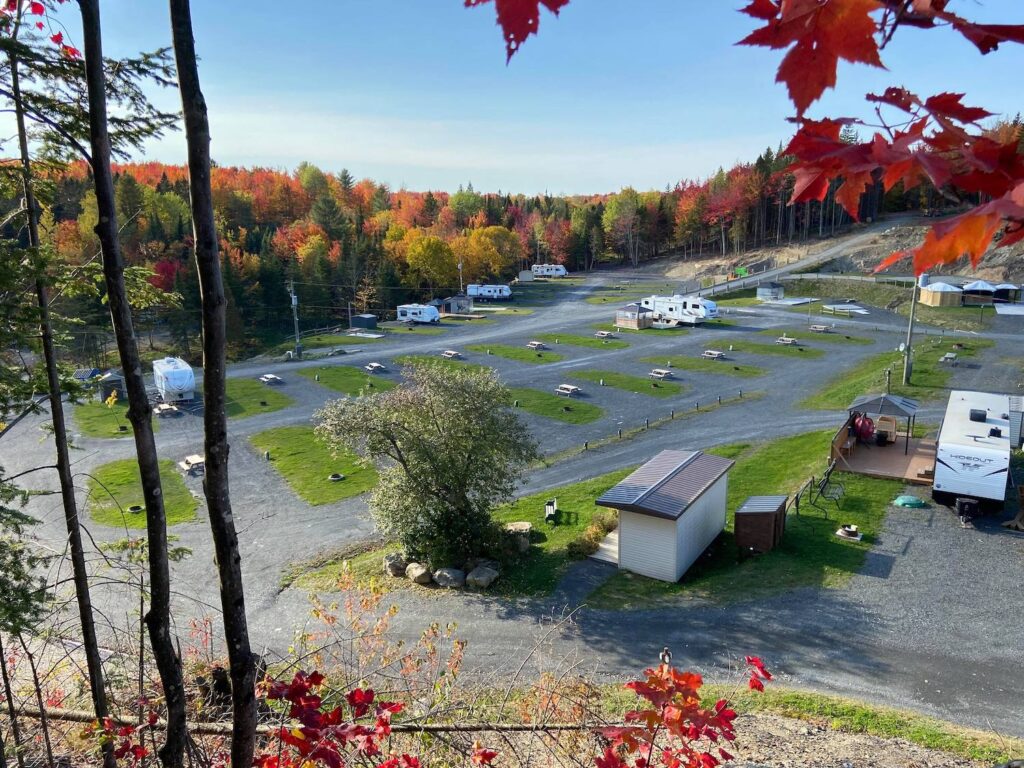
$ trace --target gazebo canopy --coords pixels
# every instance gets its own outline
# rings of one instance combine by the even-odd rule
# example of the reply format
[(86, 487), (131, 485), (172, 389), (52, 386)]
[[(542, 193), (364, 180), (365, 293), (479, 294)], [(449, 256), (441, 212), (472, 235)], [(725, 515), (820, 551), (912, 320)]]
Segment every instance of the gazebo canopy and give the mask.
[(962, 286), (964, 291), (983, 292), (993, 292), (997, 289), (993, 285), (983, 280), (978, 280)]
[(933, 283), (930, 283), (921, 289), (924, 290), (936, 292), (957, 293), (961, 293), (962, 289), (949, 283), (941, 282), (937, 282)]
[(1001, 283), (995, 286), (995, 290), (1000, 291), (1014, 291), (1019, 290), (1019, 287), (1016, 285), (1008, 283)]
[(876, 394), (874, 395), (865, 395), (858, 398), (848, 407), (848, 411), (857, 411), (870, 414), (887, 415), (909, 419), (915, 416), (919, 406), (916, 400), (889, 394)]

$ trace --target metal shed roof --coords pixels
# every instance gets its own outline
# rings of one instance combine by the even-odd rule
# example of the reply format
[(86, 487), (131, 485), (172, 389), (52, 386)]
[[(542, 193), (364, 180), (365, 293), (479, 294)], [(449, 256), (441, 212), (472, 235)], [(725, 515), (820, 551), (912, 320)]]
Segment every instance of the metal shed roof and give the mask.
[(919, 404), (916, 400), (889, 394), (879, 394), (875, 395), (866, 395), (859, 397), (848, 407), (847, 411), (861, 411), (872, 414), (897, 416), (907, 418), (914, 416), (919, 408)]
[(95, 368), (81, 368), (75, 370), (72, 375), (72, 379), (80, 381), (86, 381), (99, 375), (100, 373), (99, 369)]
[(736, 511), (736, 515), (747, 513), (773, 513), (777, 511), (788, 503), (788, 496), (771, 495), (773, 496), (752, 496), (746, 499), (743, 503)]
[(638, 303), (634, 302), (621, 307), (618, 311), (629, 312), (634, 312), (640, 314), (653, 312), (652, 308), (645, 307)]
[(595, 501), (597, 505), (673, 520), (678, 519), (695, 500), (734, 465), (735, 461), (697, 451), (666, 450), (661, 452)]
[(926, 285), (921, 288), (922, 291), (956, 293), (961, 293), (962, 289), (949, 283), (943, 282), (934, 282)]

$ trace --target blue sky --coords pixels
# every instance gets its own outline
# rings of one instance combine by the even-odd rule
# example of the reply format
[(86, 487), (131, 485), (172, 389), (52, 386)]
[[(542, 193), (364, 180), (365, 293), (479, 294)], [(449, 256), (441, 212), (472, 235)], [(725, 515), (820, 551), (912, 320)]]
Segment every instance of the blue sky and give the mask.
[[(779, 53), (734, 46), (755, 24), (737, 12), (738, 0), (573, 0), (558, 18), (543, 12), (539, 36), (531, 38), (507, 67), (493, 8), (464, 9), (461, 0), (342, 0), (292, 4), (259, 0), (193, 0), (194, 25), (213, 133), (213, 154), (218, 163), (292, 168), (302, 160), (411, 189), (452, 189), (469, 180), (480, 190), (564, 193), (610, 192), (628, 184), (641, 189), (662, 188), (683, 178), (701, 178), (788, 138), (792, 111), (783, 87), (773, 81)], [(950, 31), (901, 30), (883, 55), (890, 72), (842, 65), (838, 89), (813, 108), (816, 115), (869, 115), (862, 94), (898, 83), (925, 94), (966, 90), (967, 101), (1011, 116), (1023, 107), (1024, 46), (1008, 47), (986, 57)], [(132, 0), (104, 0), (105, 45), (110, 55), (170, 44), (165, 3)], [(954, 4), (969, 18), (1024, 24), (1024, 4), (1018, 0), (960, 0)], [(181, 163), (185, 152), (181, 132), (150, 145), (147, 158)], [(176, 106), (176, 92), (156, 95), (167, 106)]]

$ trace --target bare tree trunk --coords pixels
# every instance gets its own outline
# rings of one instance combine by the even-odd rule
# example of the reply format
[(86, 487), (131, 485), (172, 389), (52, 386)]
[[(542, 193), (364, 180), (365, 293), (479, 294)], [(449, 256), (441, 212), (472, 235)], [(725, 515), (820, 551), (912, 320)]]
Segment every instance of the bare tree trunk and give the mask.
[(42, 693), (41, 683), (39, 679), (34, 657), (27, 645), (21, 632), (18, 632), (17, 636), (20, 644), (26, 656), (33, 682), (33, 687), (37, 705), (40, 711), (40, 725), (43, 736), (48, 768), (53, 768), (54, 764), (52, 744), (50, 737), (49, 721), (47, 717), (44, 699)]
[(255, 747), (257, 716), (255, 692), (256, 663), (250, 647), (239, 548), (230, 500), (228, 469), (229, 448), (227, 433), (225, 372), (225, 302), (210, 179), (210, 135), (206, 104), (199, 79), (189, 0), (170, 0), (170, 15), (187, 142), (191, 208), (194, 231), (195, 252), (202, 302), (204, 389), (205, 467), (204, 485), (219, 576), (224, 629), (230, 667), (233, 713), (231, 749), (232, 766), (251, 766)]
[[(98, 719), (105, 718), (109, 713), (101, 658), (96, 633), (84, 550), (68, 446), (60, 383), (49, 310), (49, 297), (46, 283), (41, 274), (37, 274), (35, 284), (39, 321), (41, 345), (47, 377), (49, 402), (56, 454), (56, 464), (67, 532), (73, 579), (82, 633), (82, 647), (85, 655), (93, 709)], [(11, 54), (10, 60), (12, 95), (14, 94), (16, 126), (19, 140), (20, 168), (28, 221), (29, 243), (32, 248), (39, 250), (39, 211), (33, 188), (27, 132), (21, 97), (18, 58)], [(114, 768), (113, 745), (103, 745), (102, 750), (104, 768)]]
[(110, 142), (108, 132), (100, 14), (98, 0), (80, 0), (89, 106), (91, 160), (99, 219), (95, 229), (100, 241), (108, 301), (129, 400), (128, 416), (133, 426), (136, 450), (146, 508), (150, 581), (150, 609), (145, 618), (167, 705), (168, 728), (165, 742), (159, 753), (162, 764), (174, 768), (183, 765), (186, 742), (185, 700), (181, 664), (176, 652), (170, 630), (170, 582), (165, 511), (150, 410), (134, 326), (124, 280), (125, 265), (119, 243), (114, 189), (110, 165)]
[[(17, 710), (15, 706), (10, 680), (7, 669), (7, 659), (2, 640), (2, 633), (0, 633), (0, 679), (4, 686), (6, 704), (11, 723), (11, 731), (15, 752), (15, 757), (19, 768), (25, 768), (25, 762), (21, 742), (21, 735), (17, 717)], [(0, 753), (1, 758), (4, 753)]]

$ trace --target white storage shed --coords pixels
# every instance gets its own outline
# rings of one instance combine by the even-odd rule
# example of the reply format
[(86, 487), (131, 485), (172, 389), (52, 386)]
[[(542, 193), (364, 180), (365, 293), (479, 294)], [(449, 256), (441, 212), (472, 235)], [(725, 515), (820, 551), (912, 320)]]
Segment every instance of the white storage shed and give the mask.
[(595, 504), (619, 510), (618, 567), (642, 575), (668, 582), (677, 582), (722, 531), (726, 522), (728, 472), (735, 461), (697, 451), (666, 450), (661, 452), (599, 498)]
[(174, 357), (167, 357), (153, 361), (154, 382), (157, 390), (165, 402), (183, 401), (190, 401), (195, 399), (195, 379), (192, 367), (182, 359)]
[(759, 285), (756, 290), (756, 297), (759, 301), (766, 302), (770, 302), (781, 301), (785, 296), (784, 285), (774, 282), (767, 282)]

